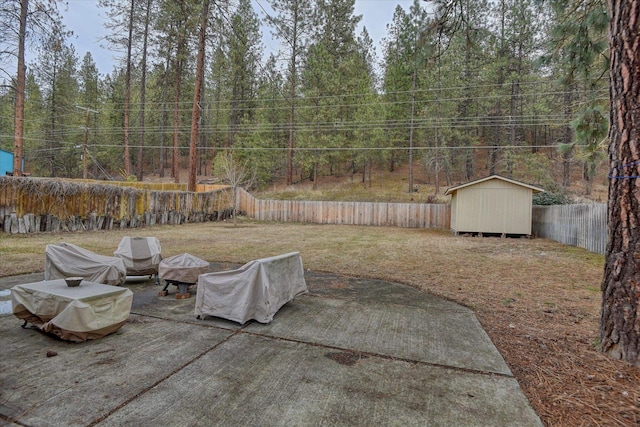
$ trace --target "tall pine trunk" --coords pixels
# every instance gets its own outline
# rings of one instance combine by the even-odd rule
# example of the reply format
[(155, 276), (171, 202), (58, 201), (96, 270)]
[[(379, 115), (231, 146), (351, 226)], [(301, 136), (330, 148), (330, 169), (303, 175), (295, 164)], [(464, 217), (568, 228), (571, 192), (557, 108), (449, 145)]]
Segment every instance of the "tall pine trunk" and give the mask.
[(169, 72), (171, 60), (171, 54), (170, 56), (171, 49), (167, 49), (167, 53), (166, 62), (163, 73), (161, 95), (162, 102), (161, 103), (160, 144), (159, 167), (159, 176), (164, 178), (165, 174), (166, 161), (167, 155), (165, 150), (165, 146), (168, 115), (167, 108), (167, 89), (169, 82)]
[(15, 90), (14, 133), (14, 148), (13, 171), (13, 176), (22, 176), (23, 172), (22, 167), (24, 132), (24, 111), (26, 70), (25, 61), (25, 45), (28, 5), (28, 0), (22, 0), (21, 4), (20, 23), (18, 53), (17, 78)]
[(179, 168), (179, 143), (180, 121), (180, 112), (179, 107), (181, 92), (181, 78), (180, 74), (182, 69), (181, 59), (178, 58), (175, 73), (175, 80), (174, 82), (175, 86), (174, 91), (173, 129), (173, 140), (172, 163), (171, 173), (175, 183), (180, 183)]
[(602, 289), (602, 311), (600, 323), (600, 335), (602, 350), (613, 357), (640, 366), (640, 178), (640, 150), (640, 101), (637, 96), (640, 91), (640, 51), (636, 48), (640, 43), (639, 1), (610, 0), (610, 30), (609, 34), (610, 54), (610, 95), (611, 99), (609, 145), (610, 174), (608, 208), (608, 230), (609, 236)]
[(291, 82), (290, 93), (289, 130), (288, 148), (287, 155), (287, 185), (293, 185), (293, 169), (295, 138), (295, 122), (297, 78), (297, 59), (298, 51), (297, 47), (298, 39), (298, 4), (296, 1), (293, 11), (293, 27), (292, 31), (294, 36), (292, 39), (292, 52), (289, 66)]
[(133, 40), (134, 0), (131, 0), (130, 6), (128, 30), (127, 51), (125, 85), (124, 114), (124, 169), (127, 179), (131, 173), (130, 146), (130, 96), (131, 76), (132, 46)]
[(146, 7), (145, 21), (144, 28), (141, 66), (140, 98), (140, 126), (138, 156), (138, 164), (137, 177), (138, 181), (142, 181), (144, 173), (144, 163), (143, 159), (145, 142), (145, 121), (146, 99), (146, 84), (147, 62), (147, 56), (149, 32), (150, 20), (150, 12), (152, 0), (147, 0)]
[[(191, 132), (190, 137), (189, 176), (188, 187), (189, 191), (195, 191), (196, 187), (197, 169), (197, 145), (199, 128), (200, 110), (200, 101), (202, 89), (204, 73), (205, 46), (206, 36), (206, 30), (209, 12), (209, 0), (204, 0), (202, 8), (201, 20), (199, 36), (197, 62), (196, 78), (193, 103), (192, 114)], [(234, 214), (234, 222), (235, 220), (235, 212)]]
[(176, 49), (176, 53), (174, 83), (173, 131), (173, 141), (172, 164), (171, 172), (175, 183), (180, 183), (179, 168), (179, 145), (180, 123), (180, 105), (182, 73), (184, 53), (186, 44), (184, 30), (180, 30)]

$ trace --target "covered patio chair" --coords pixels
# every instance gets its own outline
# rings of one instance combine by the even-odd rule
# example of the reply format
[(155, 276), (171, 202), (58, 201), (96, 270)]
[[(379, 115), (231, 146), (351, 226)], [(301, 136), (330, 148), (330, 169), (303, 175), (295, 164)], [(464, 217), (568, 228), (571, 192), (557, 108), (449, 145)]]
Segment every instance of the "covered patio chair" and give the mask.
[(100, 255), (88, 250), (69, 243), (64, 242), (59, 244), (51, 244), (46, 246), (45, 251), (45, 267), (44, 276), (45, 280), (63, 279), (67, 277), (81, 277), (85, 280), (92, 282), (118, 286), (124, 283), (126, 275), (126, 270), (122, 259), (108, 256)]
[(160, 243), (158, 239), (154, 237), (124, 237), (120, 242), (114, 254), (115, 257), (122, 259), (126, 269), (127, 276), (140, 276), (155, 275), (156, 279), (156, 284), (159, 284), (158, 273), (159, 264), (162, 260)]

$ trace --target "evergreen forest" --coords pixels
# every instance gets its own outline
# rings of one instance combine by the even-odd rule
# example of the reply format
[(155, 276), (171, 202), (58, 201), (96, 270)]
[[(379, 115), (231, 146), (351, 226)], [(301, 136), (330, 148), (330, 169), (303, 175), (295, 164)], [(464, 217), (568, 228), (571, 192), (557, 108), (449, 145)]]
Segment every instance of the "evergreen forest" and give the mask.
[[(143, 180), (151, 174), (180, 181), (179, 170), (188, 169), (193, 176), (212, 176), (217, 159), (227, 152), (252, 169), (256, 189), (278, 182), (290, 184), (334, 174), (361, 174), (364, 183), (374, 170), (407, 170), (410, 190), (416, 169), (429, 176), (438, 193), (447, 185), (496, 173), (556, 191), (580, 183), (587, 195), (606, 158), (609, 84), (606, 5), (603, 0), (415, 0), (407, 9), (397, 6), (381, 44), (377, 47), (354, 11), (356, 0), (97, 0), (107, 17), (109, 36), (103, 41), (120, 59), (109, 74), (100, 73), (90, 52), (78, 58), (71, 33), (62, 25), (63, 2), (48, 0), (6, 0), (0, 6), (0, 149), (23, 156), (25, 173), (40, 177)], [(267, 51), (261, 40), (266, 30), (278, 41), (278, 51)], [(25, 49), (36, 53), (25, 62)]]

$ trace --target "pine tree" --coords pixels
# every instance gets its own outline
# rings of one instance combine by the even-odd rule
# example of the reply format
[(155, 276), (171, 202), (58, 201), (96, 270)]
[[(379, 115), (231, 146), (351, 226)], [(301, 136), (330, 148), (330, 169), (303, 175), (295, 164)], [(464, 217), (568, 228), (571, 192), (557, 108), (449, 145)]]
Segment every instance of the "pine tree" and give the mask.
[[(13, 172), (15, 176), (21, 176), (23, 171), (24, 122), (26, 69), (25, 60), (27, 42), (41, 46), (49, 36), (56, 34), (66, 34), (59, 15), (56, 0), (12, 0), (4, 1), (0, 8), (0, 34), (4, 34), (0, 41), (0, 63), (7, 59), (12, 63), (14, 58), (17, 64), (16, 79), (12, 86), (15, 92), (14, 115), (14, 157)], [(6, 75), (13, 75), (7, 71)]]
[(78, 94), (77, 61), (73, 47), (66, 45), (65, 35), (60, 33), (54, 33), (39, 51), (39, 60), (34, 72), (41, 87), (46, 108), (45, 138), (48, 142), (49, 158), (48, 156), (49, 176), (64, 176), (69, 177), (78, 176), (81, 162), (81, 153), (75, 146), (82, 143), (82, 131), (79, 126), (83, 121), (76, 109), (76, 102)]
[[(565, 92), (565, 113), (566, 123), (563, 141), (559, 146), (559, 150), (563, 157), (563, 186), (568, 187), (570, 183), (570, 167), (575, 154), (584, 160), (586, 191), (590, 191), (589, 181), (593, 176), (595, 165), (600, 156), (604, 154), (601, 143), (606, 133), (607, 119), (600, 111), (607, 107), (600, 94), (605, 88), (607, 72), (606, 43), (605, 37), (608, 20), (604, 1), (588, 1), (576, 0), (571, 2), (559, 1), (551, 2), (554, 24), (549, 31), (549, 53), (544, 59), (555, 67), (559, 76), (558, 83)], [(590, 127), (596, 132), (585, 131)], [(577, 148), (586, 143), (585, 149)]]
[(287, 160), (280, 150), (288, 145), (289, 130), (286, 125), (289, 119), (289, 105), (286, 96), (284, 79), (277, 65), (277, 58), (272, 54), (267, 60), (259, 75), (256, 92), (257, 96), (256, 106), (253, 118), (253, 131), (240, 140), (240, 145), (250, 149), (237, 151), (239, 159), (246, 161), (254, 168), (255, 174), (254, 186), (259, 187), (272, 182), (281, 171), (287, 167)]
[(465, 180), (471, 180), (475, 173), (474, 156), (472, 146), (479, 144), (479, 130), (477, 120), (478, 106), (475, 101), (478, 92), (476, 88), (479, 81), (479, 70), (484, 66), (484, 59), (487, 55), (483, 48), (484, 37), (486, 33), (487, 26), (488, 0), (443, 0), (436, 2), (436, 20), (438, 28), (447, 39), (451, 56), (462, 54), (462, 58), (448, 62), (453, 64), (451, 69), (447, 69), (446, 74), (455, 77), (452, 86), (461, 87), (461, 91), (455, 93), (456, 102), (455, 113), (455, 127), (452, 131), (452, 137), (461, 145), (470, 148), (462, 150), (457, 150), (454, 154), (459, 155), (463, 166)]
[(277, 14), (275, 17), (269, 17), (268, 22), (273, 25), (275, 36), (284, 43), (287, 65), (288, 88), (289, 116), (289, 133), (287, 157), (287, 185), (291, 185), (293, 181), (293, 168), (294, 152), (296, 144), (295, 130), (296, 120), (296, 110), (299, 87), (299, 67), (305, 54), (312, 23), (312, 10), (311, 3), (305, 0), (271, 0), (270, 4)]
[[(100, 100), (99, 87), (99, 77), (98, 70), (90, 52), (87, 52), (84, 57), (78, 73), (79, 81), (80, 85), (79, 90), (79, 104), (76, 108), (84, 111), (86, 119), (84, 124), (85, 130), (85, 137), (83, 143), (83, 178), (87, 178), (87, 171), (88, 157), (95, 158), (94, 154), (89, 154), (88, 149), (88, 136), (90, 129), (90, 117), (94, 117), (94, 125), (96, 115), (98, 112), (98, 104)], [(95, 135), (95, 125), (94, 127), (94, 137)], [(95, 154), (95, 146), (93, 151)]]
[(196, 191), (197, 161), (197, 145), (199, 134), (200, 110), (203, 91), (205, 52), (205, 46), (210, 4), (209, 0), (204, 0), (202, 4), (202, 9), (200, 15), (200, 26), (198, 40), (198, 49), (197, 58), (196, 75), (192, 113), (192, 119), (190, 140), (189, 149), (189, 180), (188, 185), (189, 191)]
[(354, 0), (328, 0), (318, 2), (315, 11), (315, 20), (316, 32), (314, 36), (315, 42), (310, 45), (304, 67), (303, 76), (303, 91), (308, 104), (305, 120), (308, 124), (305, 138), (307, 146), (317, 148), (312, 153), (311, 158), (305, 157), (303, 166), (310, 168), (315, 187), (320, 166), (328, 165), (330, 174), (334, 173), (347, 158), (343, 151), (354, 138), (354, 133), (349, 125), (354, 119), (354, 110), (349, 106), (353, 100), (353, 87), (356, 81), (352, 67), (354, 59), (358, 54), (355, 36), (355, 27), (362, 17), (353, 15), (354, 7)]
[[(429, 22), (426, 17), (426, 13), (418, 1), (414, 0), (409, 13), (398, 6), (395, 11), (392, 23), (388, 27), (388, 36), (384, 41), (384, 66), (383, 87), (386, 106), (387, 134), (391, 147), (408, 147), (407, 158), (409, 165), (409, 192), (413, 191), (413, 160), (414, 144), (419, 140), (424, 138), (417, 130), (416, 121), (419, 111), (424, 107), (423, 96), (425, 87), (428, 83), (424, 79), (424, 69), (433, 64), (428, 62), (434, 58), (434, 44), (429, 31)], [(392, 151), (389, 167), (390, 171), (394, 170), (399, 159), (395, 151)]]
[(190, 43), (198, 25), (200, 15), (198, 11), (199, 2), (195, 0), (184, 0), (174, 1), (164, 0), (161, 4), (159, 17), (156, 26), (164, 31), (163, 38), (164, 46), (161, 47), (171, 65), (167, 69), (168, 84), (172, 81), (173, 97), (173, 122), (171, 174), (176, 183), (180, 183), (179, 168), (181, 124), (183, 120), (182, 113), (180, 106), (183, 99), (183, 84), (187, 71), (187, 65), (192, 58), (190, 54)]
[(255, 95), (258, 71), (263, 48), (261, 42), (261, 37), (259, 20), (251, 5), (250, 0), (239, 0), (238, 6), (231, 18), (231, 33), (228, 40), (229, 44), (228, 50), (231, 82), (231, 109), (229, 139), (229, 145), (233, 146), (243, 124), (250, 123), (253, 119), (253, 111), (255, 104)]

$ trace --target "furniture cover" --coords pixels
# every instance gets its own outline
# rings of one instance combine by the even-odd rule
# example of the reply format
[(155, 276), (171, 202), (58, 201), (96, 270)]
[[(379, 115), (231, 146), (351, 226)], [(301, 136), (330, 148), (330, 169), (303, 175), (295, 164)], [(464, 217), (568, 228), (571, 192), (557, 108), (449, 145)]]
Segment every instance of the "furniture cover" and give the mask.
[(132, 291), (123, 287), (119, 287), (84, 281), (78, 287), (69, 287), (63, 279), (56, 279), (13, 286), (11, 290), (12, 302), (12, 311), (15, 316), (38, 327), (42, 331), (53, 334), (65, 340), (77, 342), (99, 338), (116, 331), (128, 320), (132, 303), (133, 295)]
[(186, 283), (191, 283), (195, 284), (198, 280), (198, 276), (209, 271), (209, 262), (203, 260), (187, 253), (183, 253), (162, 260), (159, 265), (159, 274), (160, 278), (166, 281)]
[(108, 256), (100, 255), (75, 245), (65, 242), (58, 244), (51, 244), (46, 246), (45, 253), (45, 265), (44, 280), (61, 279), (78, 276), (87, 281), (112, 285), (119, 285), (125, 283), (126, 273), (126, 269), (122, 259)]
[(114, 254), (114, 256), (123, 260), (126, 270), (126, 275), (138, 276), (158, 274), (158, 267), (162, 259), (161, 254), (161, 246), (159, 240), (154, 237), (124, 237), (120, 242)]
[(210, 273), (199, 276), (197, 290), (195, 310), (196, 316), (209, 315), (223, 318), (243, 324), (252, 319), (262, 323), (270, 323), (276, 313), (283, 305), (297, 296), (307, 292), (302, 260), (298, 251), (286, 254), (252, 261), (235, 270)]

